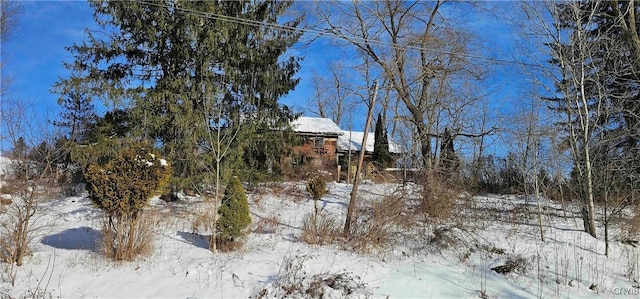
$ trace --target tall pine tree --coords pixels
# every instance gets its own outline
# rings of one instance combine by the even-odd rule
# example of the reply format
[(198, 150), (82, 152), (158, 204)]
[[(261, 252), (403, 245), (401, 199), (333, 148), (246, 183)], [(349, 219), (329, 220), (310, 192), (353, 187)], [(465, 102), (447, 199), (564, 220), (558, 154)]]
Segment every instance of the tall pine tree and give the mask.
[[(287, 1), (128, 1), (89, 0), (96, 20), (102, 29), (98, 35), (88, 31), (88, 41), (68, 47), (76, 60), (65, 65), (74, 75), (58, 82), (55, 86), (59, 93), (64, 93), (78, 82), (93, 96), (104, 99), (112, 106), (125, 106), (130, 112), (131, 122), (137, 124), (130, 133), (133, 137), (147, 139), (161, 146), (165, 156), (172, 161), (174, 176), (180, 178), (183, 185), (197, 184), (200, 176), (210, 170), (212, 158), (208, 149), (215, 147), (206, 136), (218, 126), (239, 132), (233, 142), (234, 151), (226, 159), (226, 164), (240, 167), (245, 149), (252, 144), (251, 136), (267, 122), (271, 128), (280, 128), (294, 116), (277, 101), (294, 88), (299, 80), (294, 77), (299, 67), (299, 58), (283, 56), (287, 49), (296, 43), (301, 33), (294, 29), (302, 22), (300, 17), (281, 22), (280, 18), (292, 4)], [(284, 142), (269, 142), (271, 148)]]
[(390, 167), (393, 165), (394, 159), (391, 154), (389, 150), (389, 146), (388, 135), (385, 125), (382, 120), (381, 114), (379, 114), (376, 122), (374, 136), (374, 149), (372, 157), (374, 161), (384, 168)]

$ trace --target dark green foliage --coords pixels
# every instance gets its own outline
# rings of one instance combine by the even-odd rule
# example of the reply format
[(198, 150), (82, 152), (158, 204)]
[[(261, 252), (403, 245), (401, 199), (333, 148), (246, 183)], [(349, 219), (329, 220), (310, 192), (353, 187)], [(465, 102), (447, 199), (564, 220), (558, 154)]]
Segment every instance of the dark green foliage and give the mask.
[(322, 198), (328, 191), (326, 187), (326, 183), (324, 179), (320, 176), (316, 176), (308, 181), (306, 185), (306, 189), (312, 197), (316, 201)]
[(114, 158), (103, 165), (93, 164), (89, 165), (85, 175), (89, 197), (95, 205), (104, 211), (110, 219), (136, 219), (138, 215), (148, 203), (149, 199), (160, 192), (166, 185), (171, 173), (171, 167), (162, 160), (157, 152), (144, 143), (134, 143), (119, 152)]
[[(229, 145), (232, 150), (224, 157), (222, 174), (229, 173), (228, 169), (252, 169), (243, 159), (245, 152), (261, 153), (248, 155), (248, 161), (256, 165), (280, 156), (278, 147), (282, 142), (266, 138), (254, 138), (263, 128), (282, 128), (293, 115), (290, 110), (278, 103), (278, 99), (294, 88), (300, 79), (293, 78), (299, 67), (299, 58), (284, 56), (290, 46), (295, 44), (302, 33), (294, 30), (281, 30), (267, 24), (278, 24), (296, 28), (301, 23), (301, 17), (284, 22), (279, 20), (291, 5), (289, 1), (169, 1), (137, 2), (90, 0), (97, 22), (107, 34), (95, 35), (89, 32), (88, 41), (67, 48), (74, 56), (74, 61), (65, 65), (71, 72), (71, 76), (58, 82), (55, 87), (56, 93), (65, 94), (77, 89), (84, 90), (89, 97), (105, 99), (115, 107), (128, 105), (128, 121), (134, 125), (130, 131), (131, 137), (152, 141), (160, 146), (164, 155), (173, 162), (174, 175), (181, 186), (199, 186), (203, 172), (211, 172), (217, 145), (209, 133), (220, 130), (235, 138), (223, 140), (223, 148)], [(219, 15), (242, 19), (248, 22), (239, 23), (208, 16)], [(270, 143), (254, 144), (268, 139)], [(247, 23), (265, 24), (256, 27)], [(99, 136), (109, 136), (104, 132)]]
[(96, 117), (94, 122), (89, 125), (84, 132), (82, 138), (78, 141), (68, 140), (65, 146), (69, 156), (69, 160), (75, 165), (77, 169), (85, 170), (91, 164), (96, 164), (103, 165), (115, 157), (121, 149), (126, 148), (127, 139), (130, 135), (130, 119), (126, 110), (116, 109), (106, 113), (104, 117)]
[(393, 166), (394, 159), (389, 150), (389, 144), (387, 132), (386, 127), (383, 122), (380, 114), (379, 114), (376, 122), (375, 129), (374, 149), (372, 158), (376, 162), (381, 166), (385, 168)]
[(229, 182), (225, 190), (221, 205), (218, 212), (220, 217), (217, 225), (218, 233), (218, 238), (223, 242), (233, 242), (247, 235), (250, 231), (251, 220), (249, 212), (249, 207), (247, 197), (240, 181), (237, 177), (232, 177)]
[[(553, 110), (561, 115), (566, 121), (560, 124), (566, 133), (565, 144), (575, 148), (573, 183), (575, 188), (587, 188), (587, 170), (585, 149), (588, 149), (594, 193), (599, 196), (611, 191), (610, 188), (618, 189), (623, 195), (637, 190), (640, 182), (637, 178), (640, 173), (640, 79), (637, 70), (640, 66), (640, 44), (637, 39), (640, 25), (637, 21), (640, 4), (636, 2), (622, 1), (583, 1), (579, 2), (559, 2), (555, 5), (559, 12), (558, 26), (563, 30), (563, 44), (548, 44), (554, 54), (550, 62), (562, 72), (562, 80), (558, 80), (555, 86), (560, 96), (550, 98), (546, 98)], [(572, 129), (577, 136), (587, 136), (574, 141), (569, 136)], [(577, 113), (587, 108), (590, 112), (586, 119)], [(576, 101), (575, 97), (585, 97), (586, 104)], [(587, 190), (577, 190), (582, 197), (587, 196)], [(588, 132), (584, 130), (588, 123)]]
[(81, 142), (87, 138), (86, 133), (95, 123), (97, 116), (95, 113), (94, 105), (91, 103), (91, 99), (76, 91), (71, 91), (67, 96), (58, 100), (58, 103), (63, 110), (60, 115), (60, 121), (54, 121), (54, 125), (61, 127), (67, 130), (68, 135), (67, 139), (76, 142)]
[(127, 136), (131, 131), (131, 118), (129, 110), (115, 109), (114, 110), (106, 112), (104, 117), (96, 117), (96, 120), (87, 127), (87, 131), (84, 139), (85, 143), (92, 143), (101, 142), (107, 139), (122, 138)]
[(27, 153), (28, 147), (24, 138), (21, 135), (14, 143), (13, 149), (12, 152), (14, 158), (19, 159), (23, 159), (25, 158)]
[(451, 175), (455, 174), (459, 172), (460, 162), (459, 158), (455, 152), (454, 145), (454, 138), (450, 132), (448, 128), (445, 128), (442, 138), (440, 153), (441, 168), (444, 175)]
[(32, 172), (28, 170), (30, 170), (30, 166), (26, 158), (28, 149), (25, 139), (21, 136), (16, 140), (14, 142), (12, 152), (12, 158), (15, 160), (13, 170), (15, 177), (20, 180), (29, 179)]
[(497, 193), (501, 194), (510, 193), (520, 193), (524, 192), (525, 175), (518, 166), (520, 162), (513, 153), (509, 153), (506, 158), (501, 158), (491, 155), (479, 157), (474, 163), (474, 174), (472, 180), (477, 185), (478, 191), (482, 192)]

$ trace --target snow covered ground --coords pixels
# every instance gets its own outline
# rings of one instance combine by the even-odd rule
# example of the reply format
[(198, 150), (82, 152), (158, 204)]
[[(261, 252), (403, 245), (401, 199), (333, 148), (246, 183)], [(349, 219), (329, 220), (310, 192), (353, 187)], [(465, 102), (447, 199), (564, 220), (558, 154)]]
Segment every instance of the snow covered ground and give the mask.
[[(10, 285), (5, 274), (0, 290), (2, 297), (29, 297), (35, 294), (45, 298), (229, 298), (266, 297), (320, 297), (319, 293), (303, 293), (315, 282), (321, 281), (323, 298), (479, 298), (566, 298), (639, 296), (640, 266), (638, 248), (612, 241), (610, 257), (605, 257), (603, 240), (592, 238), (581, 230), (582, 224), (576, 213), (568, 212), (566, 219), (559, 203), (544, 200), (544, 243), (540, 239), (534, 198), (492, 195), (460, 199), (456, 207), (456, 217), (447, 222), (426, 220), (416, 227), (395, 233), (390, 245), (367, 253), (355, 252), (339, 245), (313, 246), (300, 241), (302, 217), (314, 209), (313, 201), (304, 190), (304, 182), (296, 183), (273, 183), (248, 192), (254, 228), (262, 227), (251, 234), (243, 250), (238, 252), (213, 254), (208, 250), (206, 237), (193, 231), (191, 216), (203, 203), (195, 197), (169, 203), (154, 198), (149, 210), (155, 217), (157, 234), (152, 255), (128, 263), (117, 263), (106, 260), (97, 251), (101, 214), (84, 195), (50, 200), (43, 205), (41, 222), (49, 224), (32, 246), (33, 253), (18, 270), (15, 285)], [(319, 202), (324, 212), (344, 220), (351, 184), (329, 183), (330, 193)], [(363, 208), (401, 189), (397, 184), (369, 184), (361, 185), (359, 199)], [(416, 199), (417, 186), (410, 186), (403, 196), (407, 203)], [(505, 264), (514, 266), (514, 271), (501, 275), (492, 269)], [(298, 286), (302, 293), (289, 290), (292, 286)]]

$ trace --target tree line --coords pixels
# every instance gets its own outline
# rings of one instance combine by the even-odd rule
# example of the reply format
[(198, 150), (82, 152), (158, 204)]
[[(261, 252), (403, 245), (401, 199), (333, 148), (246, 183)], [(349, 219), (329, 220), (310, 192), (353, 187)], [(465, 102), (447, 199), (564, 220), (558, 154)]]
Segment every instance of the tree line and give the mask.
[[(331, 36), (331, 42), (349, 52), (350, 62), (330, 64), (327, 77), (317, 73), (314, 79), (316, 94), (309, 103), (310, 112), (333, 120), (342, 127), (353, 125), (353, 107), (370, 105), (372, 81), (381, 82), (375, 141), (391, 136), (408, 149), (398, 164), (425, 169), (427, 185), (436, 179), (455, 178), (458, 185), (472, 182), (480, 191), (540, 194), (582, 201), (583, 229), (595, 237), (596, 204), (603, 203), (612, 211), (636, 203), (640, 181), (640, 108), (639, 93), (640, 40), (636, 18), (639, 10), (636, 1), (595, 1), (541, 2), (520, 5), (523, 33), (543, 57), (537, 66), (525, 65), (532, 77), (545, 77), (536, 94), (531, 94), (510, 127), (503, 125), (489, 111), (490, 96), (483, 85), (490, 72), (489, 62), (480, 56), (470, 29), (455, 22), (452, 9), (474, 9), (478, 4), (442, 2), (402, 1), (295, 3), (287, 1), (89, 1), (100, 32), (87, 31), (86, 41), (67, 47), (74, 59), (64, 63), (70, 74), (52, 86), (64, 111), (56, 124), (65, 134), (39, 147), (56, 152), (54, 166), (66, 163), (80, 175), (89, 164), (104, 164), (129, 142), (144, 141), (155, 146), (172, 165), (171, 189), (201, 191), (203, 185), (217, 186), (221, 177), (237, 175), (244, 180), (278, 177), (289, 167), (280, 160), (297, 141), (286, 124), (300, 114), (278, 101), (297, 86), (301, 59), (290, 51), (310, 29)], [(489, 139), (498, 135), (510, 140), (513, 146), (502, 156), (487, 152)], [(389, 167), (388, 144), (375, 145), (375, 158)], [(110, 109), (99, 116), (94, 106), (100, 100)]]

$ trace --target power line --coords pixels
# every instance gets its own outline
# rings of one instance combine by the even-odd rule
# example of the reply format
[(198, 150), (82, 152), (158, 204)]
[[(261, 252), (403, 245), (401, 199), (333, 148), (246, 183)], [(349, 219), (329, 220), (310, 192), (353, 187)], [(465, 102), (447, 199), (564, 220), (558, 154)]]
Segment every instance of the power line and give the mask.
[(331, 29), (323, 29), (301, 28), (279, 24), (263, 22), (236, 17), (188, 9), (177, 7), (171, 7), (167, 5), (153, 2), (132, 0), (132, 1), (151, 6), (173, 9), (179, 12), (205, 18), (245, 25), (260, 27), (268, 27), (280, 30), (292, 32), (299, 32), (311, 34), (317, 37), (324, 37), (349, 41), (350, 40), (367, 43), (415, 51), (425, 51), (437, 54), (454, 55), (502, 64), (525, 66), (547, 69), (547, 67), (536, 64), (513, 60), (502, 59), (466, 53), (455, 53), (447, 51), (430, 49), (418, 46), (388, 42), (375, 39), (360, 37), (353, 37), (347, 38), (347, 36), (331, 31)]

